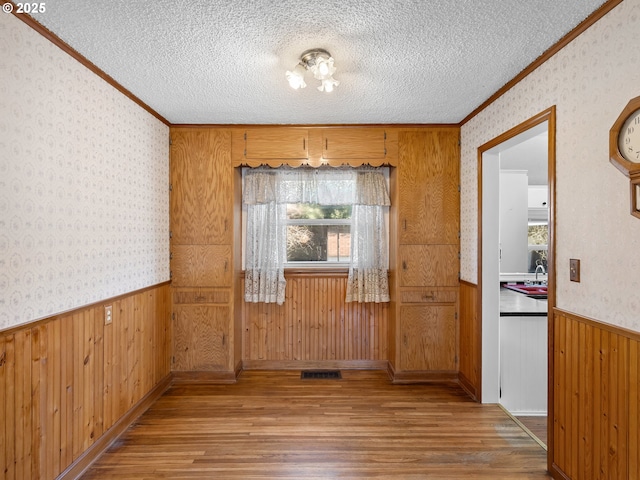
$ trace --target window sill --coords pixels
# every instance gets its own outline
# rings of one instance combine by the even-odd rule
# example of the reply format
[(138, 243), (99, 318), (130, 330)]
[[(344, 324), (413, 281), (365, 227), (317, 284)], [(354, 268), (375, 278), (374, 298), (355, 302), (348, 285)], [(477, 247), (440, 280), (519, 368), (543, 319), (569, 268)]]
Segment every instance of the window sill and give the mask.
[(347, 276), (349, 271), (349, 266), (341, 267), (331, 266), (333, 267), (297, 267), (285, 268), (284, 273), (286, 277), (288, 275), (295, 276)]
[[(308, 267), (304, 268), (300, 267), (290, 268), (285, 268), (284, 273), (285, 277), (348, 277), (349, 267), (335, 267)], [(241, 277), (245, 278), (245, 272), (244, 269), (241, 273)]]
[[(285, 268), (284, 273), (285, 277), (332, 277), (336, 278), (343, 277), (348, 277), (349, 269), (348, 267), (310, 267), (304, 268), (299, 267), (295, 268)], [(240, 278), (245, 278), (245, 270), (240, 271)], [(390, 269), (388, 272), (389, 277), (392, 273)]]

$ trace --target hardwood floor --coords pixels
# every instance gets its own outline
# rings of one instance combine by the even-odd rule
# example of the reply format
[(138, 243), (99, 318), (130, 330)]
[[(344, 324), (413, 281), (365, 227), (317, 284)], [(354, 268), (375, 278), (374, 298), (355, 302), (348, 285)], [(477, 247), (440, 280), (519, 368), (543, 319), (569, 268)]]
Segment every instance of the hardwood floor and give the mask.
[(342, 371), (342, 380), (300, 380), (300, 372), (245, 371), (234, 385), (174, 385), (96, 462), (82, 479), (152, 479), (159, 478), (244, 479), (372, 479), (546, 479), (546, 452), (497, 406), (473, 403), (458, 386), (410, 385), (391, 385), (384, 371)]
[(547, 445), (547, 416), (517, 416), (516, 418), (527, 428), (529, 429), (531, 433), (539, 439), (543, 444)]

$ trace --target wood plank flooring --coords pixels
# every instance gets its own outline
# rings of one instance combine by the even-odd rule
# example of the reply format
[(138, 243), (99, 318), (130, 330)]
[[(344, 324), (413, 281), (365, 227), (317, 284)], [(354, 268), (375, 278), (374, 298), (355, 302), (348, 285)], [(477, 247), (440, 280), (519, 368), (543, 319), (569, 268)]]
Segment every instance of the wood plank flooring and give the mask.
[(516, 417), (525, 427), (529, 429), (531, 433), (537, 437), (542, 443), (547, 444), (547, 416), (520, 416), (520, 415)]
[(342, 371), (342, 380), (300, 380), (300, 372), (245, 371), (234, 385), (174, 385), (96, 462), (82, 479), (244, 479), (462, 479), (546, 479), (546, 452), (497, 406), (473, 403), (458, 386), (410, 385), (391, 385), (384, 371)]

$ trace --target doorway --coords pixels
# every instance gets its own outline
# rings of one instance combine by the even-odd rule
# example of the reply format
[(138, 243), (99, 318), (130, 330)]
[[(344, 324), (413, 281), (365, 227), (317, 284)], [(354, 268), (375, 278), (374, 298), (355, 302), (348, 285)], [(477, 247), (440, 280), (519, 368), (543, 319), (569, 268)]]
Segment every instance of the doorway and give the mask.
[[(548, 246), (546, 252), (546, 267), (548, 295), (546, 310), (546, 320), (541, 318), (545, 331), (540, 348), (544, 350), (538, 353), (546, 360), (546, 379), (541, 380), (547, 383), (547, 411), (551, 419), (552, 380), (551, 375), (552, 370), (549, 335), (550, 315), (555, 304), (554, 259), (554, 230), (555, 212), (554, 208), (555, 186), (555, 106), (500, 135), (478, 149), (478, 242), (478, 288), (480, 303), (478, 314), (482, 325), (482, 364), (481, 387), (483, 403), (501, 403), (501, 379), (500, 356), (501, 321), (500, 310), (501, 281), (500, 262), (501, 251), (500, 240), (500, 161), (501, 153), (546, 131), (548, 191), (547, 199), (548, 215)], [(521, 165), (513, 164), (514, 170), (526, 168)], [(548, 437), (547, 444), (552, 440)]]

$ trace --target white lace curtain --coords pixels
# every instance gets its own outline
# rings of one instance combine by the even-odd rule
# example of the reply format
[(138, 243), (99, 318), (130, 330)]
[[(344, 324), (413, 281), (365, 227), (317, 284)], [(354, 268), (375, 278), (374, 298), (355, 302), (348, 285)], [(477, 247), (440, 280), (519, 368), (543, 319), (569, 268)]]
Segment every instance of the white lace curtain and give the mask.
[(276, 172), (262, 169), (248, 171), (244, 179), (243, 200), (247, 207), (245, 262), (245, 301), (253, 303), (261, 302), (283, 304), (285, 296), (284, 264), (286, 260), (286, 225), (283, 221), (286, 215), (286, 204), (276, 202), (276, 195), (278, 179)]
[(351, 231), (351, 254), (347, 287), (346, 292), (346, 302), (389, 302), (388, 273), (388, 253), (386, 227), (384, 217), (384, 208), (390, 204), (385, 180), (381, 172), (368, 170), (356, 173), (356, 198), (352, 208)]
[(390, 206), (390, 202), (385, 179), (381, 170), (373, 168), (323, 168), (317, 169), (303, 168), (293, 169), (285, 167), (275, 169), (263, 168), (247, 170), (244, 178), (243, 201), (247, 206), (246, 248), (245, 255), (245, 301), (284, 304), (286, 281), (284, 277), (284, 265), (286, 261), (286, 203), (313, 203), (323, 205), (352, 205), (351, 236), (351, 257), (346, 298), (346, 302), (388, 302), (388, 251), (383, 208)]

